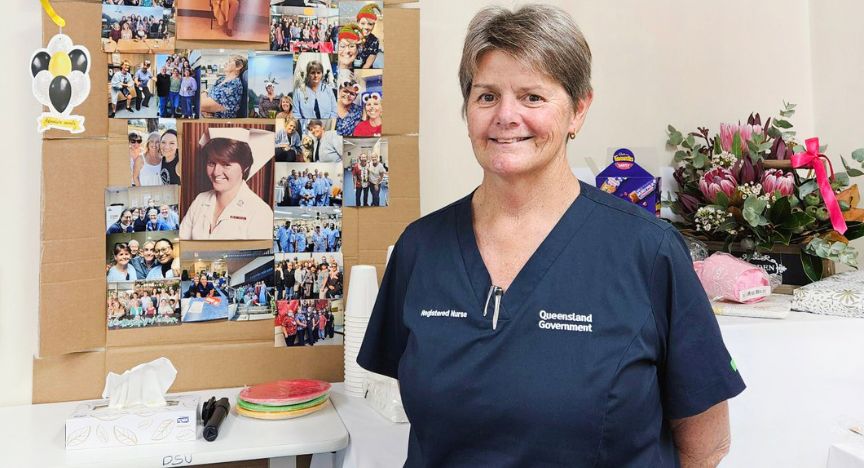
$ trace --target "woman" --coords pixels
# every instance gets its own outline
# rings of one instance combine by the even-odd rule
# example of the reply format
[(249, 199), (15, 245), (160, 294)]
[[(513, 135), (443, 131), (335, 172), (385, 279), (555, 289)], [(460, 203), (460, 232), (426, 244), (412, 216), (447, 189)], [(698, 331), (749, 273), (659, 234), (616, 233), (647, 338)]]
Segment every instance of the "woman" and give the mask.
[(162, 160), (160, 145), (160, 136), (158, 132), (151, 132), (147, 138), (146, 148), (143, 157), (137, 159), (133, 171), (133, 185), (138, 186), (154, 186), (163, 184), (161, 176)]
[(169, 98), (171, 105), (171, 110), (170, 117), (174, 117), (178, 116), (181, 110), (180, 105), (180, 92), (182, 80), (180, 68), (174, 68), (171, 73), (171, 77), (169, 89)]
[(196, 80), (192, 75), (191, 69), (186, 68), (183, 72), (183, 77), (180, 86), (179, 95), (181, 102), (182, 114), (182, 118), (190, 119), (195, 117), (193, 106), (193, 100), (198, 88)]
[(133, 293), (129, 302), (129, 306), (128, 315), (132, 319), (139, 317), (143, 314), (143, 309), (141, 305), (141, 301), (139, 298), (138, 293)]
[(179, 149), (177, 131), (173, 129), (169, 129), (162, 133), (160, 140), (160, 152), (162, 157), (161, 170), (161, 179), (163, 184), (168, 185), (176, 185), (180, 184), (180, 177), (177, 171), (179, 160)]
[(313, 298), (313, 291), (315, 280), (315, 275), (314, 266), (307, 264), (305, 270), (304, 268), (301, 284), (301, 299), (308, 299)]
[(134, 35), (134, 33), (130, 26), (130, 22), (125, 22), (122, 26), (120, 36), (121, 39), (133, 39)]
[(323, 65), (314, 59), (307, 62), (303, 88), (296, 88), (293, 95), (295, 101), (294, 116), (299, 119), (326, 119), (337, 118), (336, 109), (336, 99), (332, 89), (324, 80), (324, 72)]
[(286, 119), (290, 116), (293, 116), (293, 102), (292, 97), (286, 94), (280, 98), (279, 107), (279, 111), (276, 115), (276, 119)]
[(154, 251), (158, 265), (150, 270), (146, 279), (150, 280), (169, 279), (179, 277), (179, 265), (175, 265), (175, 260), (173, 244), (170, 240), (163, 238), (155, 242)]
[(359, 92), (359, 87), (356, 81), (352, 77), (340, 83), (337, 101), (337, 117), (336, 130), (339, 135), (345, 136), (349, 136), (353, 135), (357, 126), (361, 122), (363, 115), (363, 108), (354, 102)]
[(121, 213), (117, 221), (110, 225), (105, 233), (107, 234), (129, 233), (134, 232), (133, 217), (133, 212), (129, 209), (124, 209)]
[(338, 266), (334, 263), (329, 265), (327, 273), (327, 278), (325, 285), (326, 299), (336, 299), (341, 298), (343, 291), (343, 284), (342, 273), (338, 271)]
[(249, 143), (227, 138), (213, 138), (203, 146), (198, 156), (203, 163), (211, 189), (199, 194), (188, 208), (180, 226), (180, 237), (184, 240), (268, 239), (272, 237), (273, 212), (271, 207), (249, 188), (245, 181), (250, 177), (250, 171), (253, 164), (253, 156)]
[(107, 282), (119, 282), (136, 281), (138, 278), (135, 269), (129, 265), (131, 258), (131, 253), (127, 243), (115, 243), (113, 249), (114, 265), (109, 268), (107, 275)]
[(405, 466), (557, 466), (650, 467), (715, 466), (729, 448), (728, 400), (745, 387), (722, 341), (711, 306), (694, 271), (689, 253), (676, 229), (639, 208), (579, 182), (569, 169), (565, 145), (581, 128), (592, 100), (589, 47), (573, 20), (556, 6), (527, 5), (514, 12), (501, 8), (485, 8), (469, 24), (459, 74), (469, 138), (484, 176), (479, 187), (465, 198), (410, 225), (395, 244), (357, 361), (366, 369), (399, 379), (402, 400), (412, 426)]
[(111, 30), (109, 32), (109, 37), (111, 41), (115, 42), (115, 43), (119, 41), (121, 37), (121, 31), (119, 23), (113, 21)]
[(282, 122), (281, 128), (277, 132), (275, 137), (276, 151), (276, 162), (296, 162), (298, 154), (301, 154), (301, 140), (298, 130), (298, 120), (292, 115), (287, 115)]
[(241, 77), (247, 66), (247, 57), (239, 55), (231, 55), (224, 66), (225, 75), (219, 78), (209, 91), (201, 91), (200, 104), (200, 110), (205, 117), (228, 118), (238, 118), (246, 116), (242, 110), (246, 108), (241, 102), (244, 90), (246, 86)]
[(364, 104), (363, 120), (357, 124), (354, 130), (353, 136), (360, 137), (365, 137), (380, 136), (382, 129), (382, 113), (381, 94), (377, 92), (364, 93), (362, 100)]
[(378, 16), (381, 12), (380, 8), (374, 3), (370, 3), (363, 6), (358, 12), (356, 17), (358, 25), (362, 33), (362, 42), (360, 50), (358, 53), (359, 67), (366, 69), (372, 68), (377, 56), (380, 52), (380, 43), (378, 38), (372, 33), (378, 20)]

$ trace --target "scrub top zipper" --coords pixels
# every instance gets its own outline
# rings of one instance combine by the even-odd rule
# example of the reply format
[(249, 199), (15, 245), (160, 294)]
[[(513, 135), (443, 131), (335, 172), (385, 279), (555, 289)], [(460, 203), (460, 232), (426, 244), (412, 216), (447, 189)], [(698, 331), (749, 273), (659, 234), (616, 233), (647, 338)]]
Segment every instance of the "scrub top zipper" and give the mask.
[(492, 328), (494, 331), (497, 327), (499, 316), (501, 299), (504, 292), (502, 288), (494, 285), (493, 284), (490, 288), (485, 305), (484, 304), (483, 316), (486, 317), (490, 301), (494, 294), (494, 308), (492, 320)]

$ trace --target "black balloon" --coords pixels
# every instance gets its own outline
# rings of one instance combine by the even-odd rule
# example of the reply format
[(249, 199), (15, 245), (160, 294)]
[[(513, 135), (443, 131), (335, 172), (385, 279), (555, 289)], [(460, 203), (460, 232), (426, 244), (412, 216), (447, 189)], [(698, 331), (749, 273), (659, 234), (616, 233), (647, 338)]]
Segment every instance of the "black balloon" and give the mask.
[(70, 101), (72, 92), (69, 80), (64, 76), (57, 76), (51, 81), (49, 89), (49, 98), (54, 108), (61, 113), (66, 109)]
[(50, 56), (46, 51), (42, 51), (35, 54), (32, 59), (31, 66), (31, 72), (34, 78), (40, 71), (49, 69), (50, 60)]
[(73, 48), (68, 54), (71, 61), (71, 69), (86, 73), (88, 64), (87, 58), (83, 51), (77, 48)]

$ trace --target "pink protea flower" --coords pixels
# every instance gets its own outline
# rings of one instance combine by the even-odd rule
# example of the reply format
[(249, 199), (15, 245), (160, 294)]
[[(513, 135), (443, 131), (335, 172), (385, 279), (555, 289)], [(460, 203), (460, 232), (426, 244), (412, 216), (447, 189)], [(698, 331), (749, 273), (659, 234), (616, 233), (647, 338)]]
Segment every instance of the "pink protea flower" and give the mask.
[(762, 134), (763, 130), (762, 125), (738, 124), (732, 124), (720, 123), (720, 143), (723, 150), (728, 152), (731, 151), (735, 133), (739, 133), (743, 145), (746, 147), (747, 142), (751, 140), (754, 133), (757, 134)]
[(721, 167), (715, 167), (704, 174), (699, 183), (700, 190), (707, 200), (713, 203), (716, 199), (717, 193), (722, 192), (730, 199), (737, 189), (738, 183), (734, 176), (728, 169)]
[(775, 191), (779, 191), (781, 196), (788, 196), (792, 194), (794, 190), (794, 177), (792, 173), (785, 173), (779, 169), (769, 169), (764, 174), (761, 181), (762, 188), (764, 193), (769, 194), (773, 193)]

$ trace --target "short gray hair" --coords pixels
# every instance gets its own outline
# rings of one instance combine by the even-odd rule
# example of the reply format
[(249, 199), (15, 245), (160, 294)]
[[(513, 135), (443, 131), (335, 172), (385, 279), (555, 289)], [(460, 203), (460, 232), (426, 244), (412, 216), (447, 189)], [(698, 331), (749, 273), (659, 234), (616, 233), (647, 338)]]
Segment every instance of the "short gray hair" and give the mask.
[(530, 4), (513, 11), (497, 6), (485, 8), (476, 14), (469, 25), (464, 44), (459, 73), (460, 86), (463, 96), (463, 116), (467, 109), (467, 104), (479, 61), (486, 52), (497, 50), (507, 53), (534, 70), (545, 74), (560, 84), (570, 97), (574, 106), (593, 91), (590, 83), (591, 67), (591, 52), (584, 35), (570, 15), (560, 8), (548, 5)]

